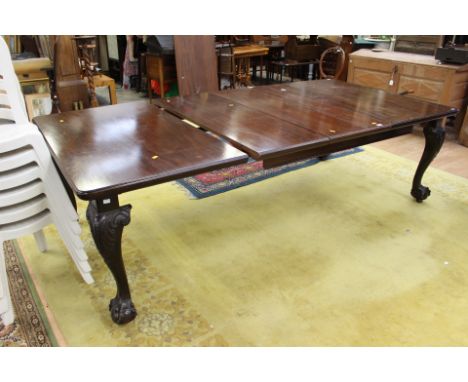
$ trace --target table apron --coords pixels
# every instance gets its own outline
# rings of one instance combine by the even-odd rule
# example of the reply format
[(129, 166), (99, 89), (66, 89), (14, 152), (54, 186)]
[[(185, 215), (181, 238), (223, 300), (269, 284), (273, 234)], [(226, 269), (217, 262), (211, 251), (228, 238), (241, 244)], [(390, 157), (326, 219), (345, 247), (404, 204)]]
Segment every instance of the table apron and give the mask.
[(299, 160), (303, 160), (308, 158), (315, 157), (325, 156), (339, 151), (348, 149), (395, 137), (402, 135), (411, 133), (413, 129), (413, 126), (407, 126), (401, 128), (383, 132), (376, 134), (354, 138), (337, 142), (328, 143), (323, 146), (303, 150), (283, 155), (277, 157), (269, 158), (263, 160), (263, 167), (267, 169), (291, 163)]

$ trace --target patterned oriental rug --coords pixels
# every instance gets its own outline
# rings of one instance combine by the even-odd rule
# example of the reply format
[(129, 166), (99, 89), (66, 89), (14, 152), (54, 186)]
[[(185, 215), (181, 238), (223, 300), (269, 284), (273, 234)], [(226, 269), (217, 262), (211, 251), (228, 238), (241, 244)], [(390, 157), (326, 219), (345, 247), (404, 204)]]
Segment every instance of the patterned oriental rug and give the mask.
[(168, 183), (120, 195), (121, 204), (132, 203), (132, 221), (124, 230), (122, 246), (133, 298), (139, 314), (134, 321), (124, 326), (113, 325), (107, 309), (109, 300), (115, 293), (115, 284), (94, 245), (85, 217), (86, 203), (79, 201), (78, 210), (83, 229), (82, 238), (92, 266), (95, 283), (89, 286), (83, 282), (53, 227), (45, 229), (50, 251), (38, 253), (33, 236), (18, 240), (19, 246), (54, 323), (69, 346), (468, 346), (468, 242), (465, 235), (468, 222), (468, 180), (433, 168), (428, 169), (423, 181), (433, 190), (430, 199), (417, 204), (408, 193), (417, 163), (366, 145), (364, 151), (293, 171), (207, 198), (191, 199), (176, 183)]
[[(193, 197), (200, 199), (215, 195), (254, 183), (273, 177), (292, 171), (317, 164), (321, 161), (317, 158), (310, 158), (312, 159), (303, 160), (280, 166), (269, 169), (263, 169), (263, 162), (261, 161), (247, 163), (209, 172), (186, 178), (177, 181), (177, 183), (184, 187)], [(329, 155), (325, 160), (329, 160), (361, 152), (362, 148), (355, 148), (346, 150)]]
[(15, 323), (5, 326), (0, 319), (0, 346), (40, 346), (57, 346), (57, 342), (44, 311), (42, 304), (38, 297), (36, 290), (15, 241), (8, 241), (4, 243), (6, 266), (9, 279), (10, 292), (15, 312)]

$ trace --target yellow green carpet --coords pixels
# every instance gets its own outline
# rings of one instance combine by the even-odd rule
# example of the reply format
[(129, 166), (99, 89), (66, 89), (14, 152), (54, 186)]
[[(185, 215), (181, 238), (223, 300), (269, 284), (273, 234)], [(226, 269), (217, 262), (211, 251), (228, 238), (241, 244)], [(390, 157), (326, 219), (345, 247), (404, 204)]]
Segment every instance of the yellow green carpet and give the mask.
[(114, 295), (114, 283), (95, 248), (85, 218), (85, 203), (78, 204), (84, 230), (83, 236), (96, 281), (94, 285), (83, 284), (53, 227), (46, 231), (51, 250), (45, 254), (38, 253), (32, 237), (21, 240), (20, 245), (68, 345), (153, 346), (209, 345), (250, 346), (397, 346), (468, 345), (468, 180), (430, 168), (423, 181), (432, 188), (432, 196), (420, 205), (408, 195), (416, 163), (367, 146), (364, 152), (322, 163), (202, 200), (189, 199), (180, 186), (170, 183), (122, 195), (120, 203), (132, 203), (132, 221), (124, 231), (123, 250), (138, 316), (134, 322), (121, 327), (112, 323), (107, 309), (108, 301)]

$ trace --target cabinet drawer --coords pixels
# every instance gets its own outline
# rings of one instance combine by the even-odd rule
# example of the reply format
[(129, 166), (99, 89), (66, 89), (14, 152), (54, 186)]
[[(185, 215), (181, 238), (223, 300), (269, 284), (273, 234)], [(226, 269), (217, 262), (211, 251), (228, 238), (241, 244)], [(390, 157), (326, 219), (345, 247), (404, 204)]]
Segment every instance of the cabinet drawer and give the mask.
[(398, 93), (405, 91), (409, 91), (411, 96), (415, 97), (429, 101), (436, 102), (441, 98), (444, 87), (444, 82), (431, 79), (417, 78), (404, 75), (400, 75), (399, 79), (398, 88)]
[(352, 82), (359, 85), (385, 90), (390, 90), (389, 81), (391, 77), (391, 73), (372, 70), (361, 68), (354, 68), (354, 77)]
[(399, 71), (402, 76), (430, 79), (436, 81), (444, 82), (449, 76), (450, 70), (446, 68), (418, 64), (406, 63), (399, 62), (398, 67)]
[[(390, 91), (394, 91), (392, 86), (388, 84), (396, 67), (395, 63), (391, 61), (370, 59), (357, 57), (358, 58), (351, 58), (349, 68), (348, 81), (359, 85)], [(396, 83), (396, 76), (394, 76), (394, 80)]]
[(364, 69), (374, 70), (382, 72), (386, 72), (391, 73), (395, 66), (399, 63), (388, 60), (381, 60), (365, 58), (357, 57), (352, 57), (349, 62), (356, 68), (366, 68)]

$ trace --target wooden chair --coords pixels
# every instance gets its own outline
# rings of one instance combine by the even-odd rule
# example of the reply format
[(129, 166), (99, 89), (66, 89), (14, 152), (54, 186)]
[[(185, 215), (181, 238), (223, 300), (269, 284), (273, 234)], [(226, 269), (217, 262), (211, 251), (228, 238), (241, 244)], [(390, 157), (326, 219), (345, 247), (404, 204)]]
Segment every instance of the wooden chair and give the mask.
[(320, 79), (334, 79), (339, 78), (343, 71), (345, 66), (345, 51), (339, 46), (327, 48), (321, 55), (319, 65)]
[(102, 87), (106, 87), (108, 90), (109, 97), (109, 101), (111, 105), (117, 104), (117, 98), (115, 80), (112, 78), (107, 76), (100, 73), (93, 75), (93, 79), (94, 85), (97, 88)]

